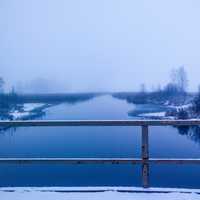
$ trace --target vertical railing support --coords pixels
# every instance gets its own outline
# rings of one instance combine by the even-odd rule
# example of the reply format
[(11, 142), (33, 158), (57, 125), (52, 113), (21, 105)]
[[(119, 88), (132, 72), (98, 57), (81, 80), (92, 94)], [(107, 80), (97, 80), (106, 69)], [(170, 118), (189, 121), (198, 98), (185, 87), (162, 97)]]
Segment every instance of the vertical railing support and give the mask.
[(148, 188), (149, 186), (149, 161), (148, 163), (149, 157), (149, 143), (148, 139), (149, 141), (148, 134), (148, 126), (142, 126), (142, 155), (142, 183), (144, 188)]

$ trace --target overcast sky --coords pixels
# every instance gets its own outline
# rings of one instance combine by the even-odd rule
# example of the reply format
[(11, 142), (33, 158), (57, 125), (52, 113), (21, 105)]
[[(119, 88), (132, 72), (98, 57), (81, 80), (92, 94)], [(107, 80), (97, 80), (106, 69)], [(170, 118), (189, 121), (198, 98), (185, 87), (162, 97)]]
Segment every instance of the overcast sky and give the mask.
[(9, 85), (15, 84), (20, 81), (29, 81), (36, 78), (44, 78), (51, 81), (55, 81), (60, 90), (77, 91), (125, 91), (138, 90), (140, 83), (145, 83), (150, 88), (159, 84), (165, 84), (168, 80), (170, 69), (184, 65), (187, 71), (190, 82), (190, 90), (195, 90), (200, 83), (200, 0), (0, 0), (0, 76), (3, 76)]

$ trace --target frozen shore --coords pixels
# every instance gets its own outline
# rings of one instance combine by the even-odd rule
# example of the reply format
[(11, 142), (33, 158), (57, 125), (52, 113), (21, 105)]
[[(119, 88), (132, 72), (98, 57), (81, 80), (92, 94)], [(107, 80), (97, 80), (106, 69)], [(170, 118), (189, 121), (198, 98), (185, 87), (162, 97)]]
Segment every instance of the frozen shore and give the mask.
[[(180, 110), (189, 111), (192, 106), (192, 104), (187, 104), (179, 106), (171, 105), (166, 106), (166, 111), (152, 112), (147, 112), (138, 114), (138, 117), (154, 119), (176, 119), (177, 116), (176, 115)], [(169, 110), (171, 110), (172, 115), (169, 114)]]
[(26, 103), (24, 104), (23, 104), (22, 108), (21, 108), (17, 110), (11, 111), (9, 114), (12, 120), (28, 119), (38, 115), (40, 115), (40, 114), (43, 110), (44, 109), (50, 106), (49, 104), (37, 103)]

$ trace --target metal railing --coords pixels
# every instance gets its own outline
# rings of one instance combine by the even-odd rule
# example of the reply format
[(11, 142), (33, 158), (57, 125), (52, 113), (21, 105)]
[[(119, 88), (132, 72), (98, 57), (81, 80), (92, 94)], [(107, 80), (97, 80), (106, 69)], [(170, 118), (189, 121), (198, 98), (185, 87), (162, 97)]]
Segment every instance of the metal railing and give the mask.
[(200, 120), (58, 120), (60, 121), (54, 120), (42, 121), (0, 121), (0, 127), (32, 127), (37, 126), (44, 127), (49, 126), (53, 127), (60, 126), (142, 126), (141, 158), (0, 158), (0, 164), (32, 164), (36, 163), (36, 164), (40, 163), (51, 164), (55, 163), (74, 164), (104, 164), (108, 163), (115, 164), (141, 164), (142, 168), (142, 181), (144, 189), (149, 187), (149, 165), (152, 164), (200, 164), (200, 159), (193, 159), (171, 158), (162, 159), (160, 158), (149, 158), (149, 134), (148, 127), (151, 126), (200, 126)]

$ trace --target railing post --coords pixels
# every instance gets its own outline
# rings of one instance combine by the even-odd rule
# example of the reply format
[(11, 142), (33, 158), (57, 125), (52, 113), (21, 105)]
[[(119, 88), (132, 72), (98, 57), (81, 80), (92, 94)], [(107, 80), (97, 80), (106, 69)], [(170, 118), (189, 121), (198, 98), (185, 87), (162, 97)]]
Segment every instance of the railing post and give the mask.
[(142, 154), (142, 183), (144, 188), (148, 188), (149, 186), (149, 162), (148, 164), (149, 156), (149, 143), (148, 139), (149, 141), (148, 134), (148, 126), (142, 126), (142, 150), (141, 148)]

